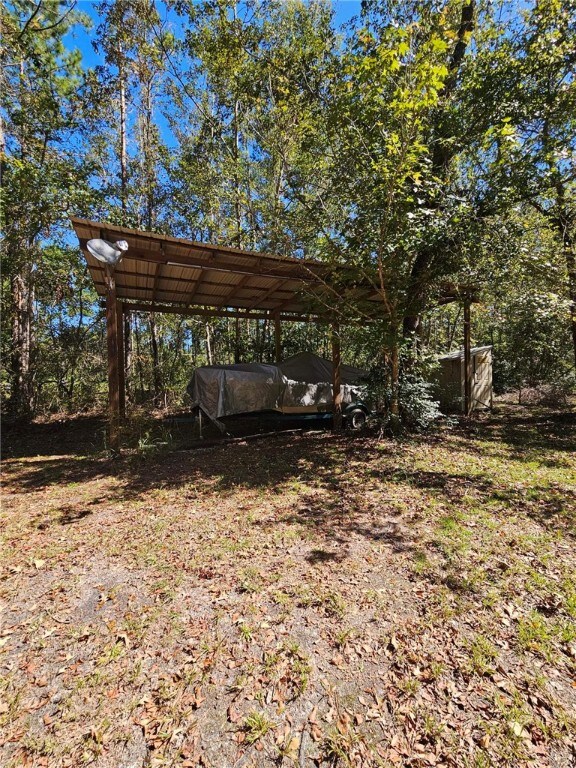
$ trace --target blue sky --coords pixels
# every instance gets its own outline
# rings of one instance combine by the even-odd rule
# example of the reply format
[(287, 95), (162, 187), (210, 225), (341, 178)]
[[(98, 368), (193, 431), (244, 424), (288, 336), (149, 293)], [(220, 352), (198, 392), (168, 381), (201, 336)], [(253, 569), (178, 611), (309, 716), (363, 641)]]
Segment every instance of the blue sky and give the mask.
[[(69, 34), (66, 41), (70, 47), (77, 47), (82, 53), (85, 66), (92, 67), (102, 63), (102, 59), (94, 50), (92, 43), (98, 21), (98, 14), (96, 10), (96, 3), (91, 0), (78, 0), (76, 8), (87, 15), (93, 20), (93, 27), (91, 31), (78, 27)], [(337, 27), (343, 25), (353, 17), (359, 14), (361, 5), (360, 0), (333, 0), (332, 4), (335, 11), (335, 22)], [(178, 19), (174, 14), (174, 20)]]
[[(99, 17), (96, 7), (96, 0), (78, 0), (76, 8), (88, 16), (92, 21), (92, 28), (88, 29), (79, 25), (73, 28), (65, 39), (65, 44), (70, 48), (78, 48), (82, 54), (84, 67), (90, 68), (104, 63), (103, 58), (94, 48), (93, 44), (96, 34), (96, 29), (99, 23)], [(333, 0), (332, 5), (335, 11), (334, 24), (338, 28), (345, 24), (360, 13), (361, 4), (359, 0)], [(164, 143), (169, 147), (174, 146), (175, 142), (166, 117), (158, 110), (155, 115), (156, 122), (160, 130)], [(166, 10), (165, 3), (160, 0), (157, 4), (160, 9), (160, 14), (173, 23), (176, 36), (178, 36), (179, 17), (172, 11)]]

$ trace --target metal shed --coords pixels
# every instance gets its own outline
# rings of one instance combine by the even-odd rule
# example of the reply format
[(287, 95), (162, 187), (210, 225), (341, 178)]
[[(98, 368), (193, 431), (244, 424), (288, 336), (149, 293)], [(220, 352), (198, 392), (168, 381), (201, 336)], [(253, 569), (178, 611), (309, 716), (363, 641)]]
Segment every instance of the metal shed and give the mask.
[[(436, 395), (439, 399), (442, 410), (465, 412), (465, 382), (466, 378), (465, 349), (460, 349), (439, 357), (440, 368), (436, 378)], [(479, 346), (470, 349), (470, 366), (471, 410), (491, 409), (492, 405), (493, 394), (492, 381), (492, 346)]]

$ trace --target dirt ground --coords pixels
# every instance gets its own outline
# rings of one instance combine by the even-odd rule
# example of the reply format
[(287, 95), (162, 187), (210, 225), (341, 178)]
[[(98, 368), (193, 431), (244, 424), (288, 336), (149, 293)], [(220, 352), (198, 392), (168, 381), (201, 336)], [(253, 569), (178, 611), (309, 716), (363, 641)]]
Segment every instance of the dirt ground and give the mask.
[(576, 765), (576, 421), (574, 413), (507, 406), (467, 427), (441, 427), (432, 433), (395, 441), (370, 435), (292, 434), (189, 451), (158, 450), (152, 442), (112, 460), (101, 451), (103, 423), (99, 418), (41, 424), (7, 435), (1, 515), (0, 604), (0, 762), (1, 768), (95, 766), (99, 768), (312, 766), (529, 766), (563, 768)]

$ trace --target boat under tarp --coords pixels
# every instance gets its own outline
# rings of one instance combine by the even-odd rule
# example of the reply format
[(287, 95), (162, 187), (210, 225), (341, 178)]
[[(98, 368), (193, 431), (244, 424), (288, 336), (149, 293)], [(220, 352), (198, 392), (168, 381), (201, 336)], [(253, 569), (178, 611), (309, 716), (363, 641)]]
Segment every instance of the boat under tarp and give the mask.
[[(247, 364), (202, 366), (195, 370), (187, 390), (192, 400), (193, 407), (198, 407), (212, 419), (216, 419), (237, 414), (271, 411), (290, 414), (326, 412), (332, 410), (333, 402), (332, 377), (332, 362), (307, 352), (303, 352), (287, 359), (277, 365), (254, 363)], [(367, 373), (361, 369), (341, 364), (340, 369), (342, 403), (346, 405), (359, 399), (361, 386), (360, 379)]]

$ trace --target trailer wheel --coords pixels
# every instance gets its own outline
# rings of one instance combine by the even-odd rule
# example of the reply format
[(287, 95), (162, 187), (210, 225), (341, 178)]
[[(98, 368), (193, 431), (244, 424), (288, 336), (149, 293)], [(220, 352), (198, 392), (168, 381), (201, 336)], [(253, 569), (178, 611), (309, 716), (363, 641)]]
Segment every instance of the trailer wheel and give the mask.
[(360, 408), (355, 408), (346, 415), (348, 425), (350, 429), (357, 430), (361, 429), (366, 423), (367, 417), (365, 411)]

